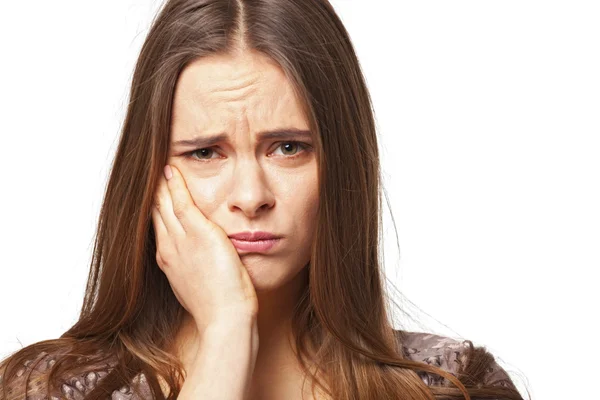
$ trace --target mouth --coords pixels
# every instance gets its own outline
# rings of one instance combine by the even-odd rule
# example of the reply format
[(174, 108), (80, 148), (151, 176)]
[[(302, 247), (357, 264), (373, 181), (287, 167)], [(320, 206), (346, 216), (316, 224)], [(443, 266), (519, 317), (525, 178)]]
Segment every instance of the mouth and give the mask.
[(277, 244), (281, 241), (281, 238), (276, 238), (260, 240), (242, 240), (233, 238), (229, 238), (234, 245), (238, 251), (247, 252), (256, 252), (265, 253), (275, 248)]

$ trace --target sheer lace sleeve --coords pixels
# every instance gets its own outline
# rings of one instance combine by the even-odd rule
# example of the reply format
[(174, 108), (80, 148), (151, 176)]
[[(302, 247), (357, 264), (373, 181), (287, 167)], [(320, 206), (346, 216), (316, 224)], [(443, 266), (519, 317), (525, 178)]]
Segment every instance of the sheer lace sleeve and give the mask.
[[(6, 399), (0, 391), (0, 400), (82, 400), (86, 394), (95, 388), (99, 381), (105, 377), (113, 367), (108, 363), (100, 365), (91, 365), (87, 371), (75, 376), (60, 381), (60, 385), (48, 394), (47, 374), (55, 362), (55, 357), (43, 352), (33, 360), (26, 361), (17, 371), (16, 377), (6, 386)], [(146, 400), (151, 398), (150, 391), (144, 376), (140, 374), (134, 378), (133, 382), (141, 392), (141, 396), (136, 395), (129, 385), (113, 391), (110, 397), (113, 400)], [(4, 376), (0, 374), (0, 389), (5, 385)]]
[[(423, 362), (440, 368), (456, 376), (464, 360), (464, 354), (469, 346), (467, 341), (462, 341), (439, 335), (417, 332), (405, 332), (405, 340), (403, 344), (403, 350), (406, 356), (411, 359)], [(483, 382), (486, 386), (492, 386), (509, 387), (516, 390), (516, 387), (506, 371), (495, 360), (484, 375)], [(437, 385), (442, 384), (446, 379), (436, 375), (423, 372), (418, 373), (427, 385)]]

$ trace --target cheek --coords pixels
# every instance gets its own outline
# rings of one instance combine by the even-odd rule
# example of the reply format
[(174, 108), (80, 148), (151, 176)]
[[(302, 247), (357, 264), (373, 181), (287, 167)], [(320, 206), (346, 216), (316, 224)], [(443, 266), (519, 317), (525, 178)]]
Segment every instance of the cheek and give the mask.
[(307, 200), (308, 208), (316, 215), (319, 205), (319, 197), (318, 176), (315, 174), (313, 179), (307, 184), (308, 191)]
[(197, 181), (187, 182), (188, 189), (195, 204), (208, 219), (211, 216), (222, 200), (220, 197), (216, 184), (212, 184), (205, 180)]
[(303, 205), (304, 213), (308, 221), (313, 223), (317, 216), (319, 204), (318, 177), (316, 166), (315, 166), (310, 174), (307, 174), (304, 178), (302, 182), (297, 186), (303, 188)]
[(310, 186), (306, 186), (307, 191), (301, 196), (297, 196), (298, 202), (296, 204), (297, 210), (301, 211), (298, 213), (301, 219), (301, 224), (307, 227), (307, 231), (311, 231), (316, 225), (316, 221), (318, 216), (319, 201), (319, 197), (318, 192), (316, 186), (308, 185)]

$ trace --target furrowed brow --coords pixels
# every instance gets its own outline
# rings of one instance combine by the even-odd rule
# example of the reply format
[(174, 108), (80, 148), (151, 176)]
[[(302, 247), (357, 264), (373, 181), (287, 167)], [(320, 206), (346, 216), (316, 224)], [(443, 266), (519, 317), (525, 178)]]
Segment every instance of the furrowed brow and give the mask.
[[(283, 140), (310, 139), (312, 136), (310, 131), (301, 129), (291, 128), (287, 128), (283, 129), (279, 129), (266, 131), (262, 131), (257, 134), (258, 140), (265, 140), (274, 139)], [(173, 143), (172, 146), (176, 148), (188, 147), (201, 148), (209, 147), (228, 139), (228, 136), (225, 132), (210, 136), (198, 136), (191, 139), (179, 140)]]

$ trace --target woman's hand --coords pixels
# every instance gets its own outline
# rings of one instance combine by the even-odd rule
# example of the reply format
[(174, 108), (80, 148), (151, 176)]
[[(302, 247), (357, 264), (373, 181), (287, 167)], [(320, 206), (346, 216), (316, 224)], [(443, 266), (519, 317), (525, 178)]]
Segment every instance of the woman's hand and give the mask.
[(258, 302), (255, 290), (247, 271), (227, 234), (217, 225), (206, 218), (195, 204), (180, 172), (176, 168), (171, 166), (172, 178), (161, 177), (157, 190), (152, 215), (157, 244), (156, 261), (166, 276), (179, 302), (193, 317), (199, 329), (203, 330), (212, 324), (231, 319), (254, 317), (258, 314)]

